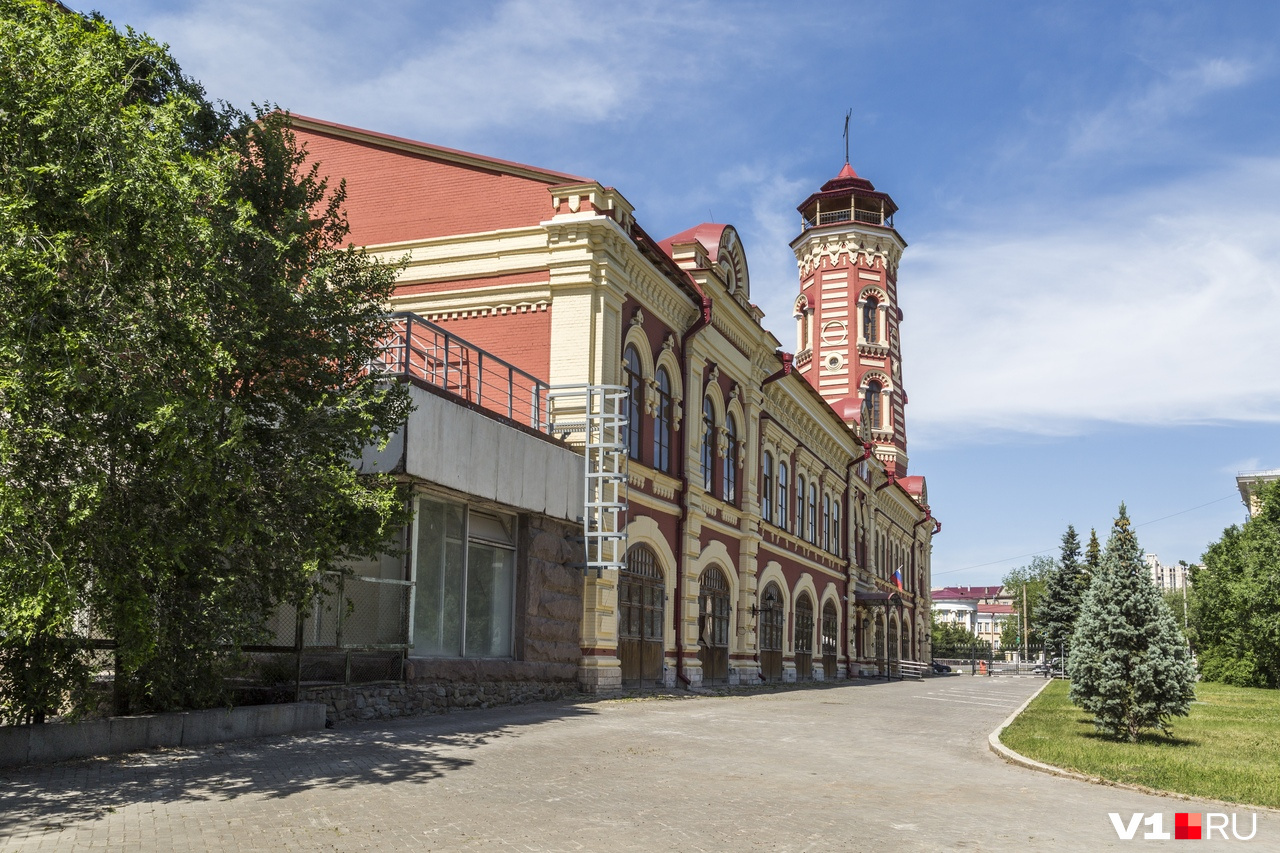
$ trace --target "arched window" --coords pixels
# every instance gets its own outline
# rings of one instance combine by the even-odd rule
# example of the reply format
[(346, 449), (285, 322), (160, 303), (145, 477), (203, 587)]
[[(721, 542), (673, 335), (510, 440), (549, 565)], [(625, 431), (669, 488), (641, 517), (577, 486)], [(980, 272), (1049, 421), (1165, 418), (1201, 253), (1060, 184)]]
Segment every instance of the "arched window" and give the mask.
[(863, 334), (864, 340), (868, 343), (878, 343), (878, 301), (873, 297), (869, 297), (864, 301), (863, 312)]
[(807, 524), (807, 534), (805, 538), (813, 544), (817, 544), (817, 489), (816, 482), (810, 482), (808, 497)]
[(840, 556), (842, 552), (842, 537), (840, 521), (840, 505), (839, 500), (833, 501), (831, 523), (831, 552), (837, 556)]
[(783, 529), (787, 529), (789, 525), (788, 500), (788, 468), (785, 462), (780, 461), (778, 467), (777, 497), (778, 511), (776, 519), (776, 524)]
[(761, 514), (765, 520), (772, 522), (773, 518), (773, 459), (770, 451), (764, 451), (762, 465), (762, 483), (760, 491), (761, 499)]
[(794, 524), (792, 531), (796, 536), (803, 537), (805, 526), (805, 506), (806, 478), (802, 475), (798, 474), (796, 480), (796, 510)]
[(634, 345), (628, 345), (624, 351), (623, 362), (627, 392), (626, 414), (628, 419), (626, 434), (629, 458), (641, 460), (641, 416), (643, 409), (643, 379), (639, 354)]
[(706, 492), (711, 493), (713, 485), (714, 448), (715, 432), (714, 410), (710, 398), (705, 398), (702, 412), (703, 418), (703, 429), (701, 451), (701, 462), (703, 487)]
[(735, 418), (730, 413), (726, 418), (726, 453), (723, 464), (722, 498), (727, 502), (737, 504), (737, 460), (739, 449), (739, 440), (737, 435)]
[(823, 511), (822, 518), (822, 545), (824, 550), (831, 551), (831, 500), (829, 494), (824, 493), (822, 504)]
[(807, 680), (812, 678), (812, 666), (814, 623), (814, 614), (812, 601), (807, 593), (801, 593), (796, 600), (794, 615), (794, 632), (793, 636), (794, 656), (797, 680)]
[(658, 367), (655, 378), (657, 395), (654, 430), (654, 467), (664, 472), (670, 472), (670, 453), (673, 409), (672, 402), (671, 381), (665, 368)]
[(869, 410), (870, 423), (871, 429), (882, 429), (882, 385), (876, 380), (872, 380), (867, 384), (865, 396)]

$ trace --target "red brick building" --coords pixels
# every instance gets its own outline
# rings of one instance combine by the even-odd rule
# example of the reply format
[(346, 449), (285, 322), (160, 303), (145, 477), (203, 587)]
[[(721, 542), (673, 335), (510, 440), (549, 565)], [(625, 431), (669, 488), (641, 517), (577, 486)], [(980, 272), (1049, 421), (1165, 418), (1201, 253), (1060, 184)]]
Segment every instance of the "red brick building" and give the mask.
[[(766, 328), (752, 299), (749, 266), (737, 233), (731, 225), (703, 223), (659, 242), (645, 232), (622, 193), (597, 181), (295, 116), (293, 128), (327, 176), (346, 179), (352, 241), (382, 258), (405, 261), (391, 308), (415, 313), (555, 387), (612, 384), (626, 389), (626, 552), (621, 569), (587, 573), (582, 594), (578, 682), (592, 690), (627, 684), (690, 685), (841, 677), (882, 672), (900, 660), (928, 660), (931, 537), (937, 532), (923, 478), (908, 475), (896, 271), (905, 243), (893, 227), (894, 203), (848, 166), (801, 205), (801, 232), (792, 244), (800, 266), (796, 312), (800, 344), (794, 360)], [(490, 658), (519, 657), (517, 643), (484, 646)], [(432, 652), (415, 639), (413, 656), (429, 669)], [(430, 607), (430, 592), (418, 583), (417, 607)], [(416, 559), (405, 570), (414, 580)]]

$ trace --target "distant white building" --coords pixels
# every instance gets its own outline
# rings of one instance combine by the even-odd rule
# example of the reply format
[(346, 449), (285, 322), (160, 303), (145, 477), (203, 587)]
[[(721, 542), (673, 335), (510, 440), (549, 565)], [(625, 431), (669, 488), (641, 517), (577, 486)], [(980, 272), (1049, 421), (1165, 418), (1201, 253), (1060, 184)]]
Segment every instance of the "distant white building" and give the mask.
[(1238, 473), (1236, 480), (1242, 499), (1251, 517), (1259, 508), (1255, 492), (1257, 486), (1264, 483), (1280, 480), (1280, 469), (1244, 472)]
[(1183, 590), (1190, 585), (1189, 571), (1190, 567), (1182, 563), (1171, 565), (1162, 564), (1156, 554), (1149, 553), (1144, 555), (1144, 560), (1148, 565), (1153, 581), (1158, 588), (1165, 591)]

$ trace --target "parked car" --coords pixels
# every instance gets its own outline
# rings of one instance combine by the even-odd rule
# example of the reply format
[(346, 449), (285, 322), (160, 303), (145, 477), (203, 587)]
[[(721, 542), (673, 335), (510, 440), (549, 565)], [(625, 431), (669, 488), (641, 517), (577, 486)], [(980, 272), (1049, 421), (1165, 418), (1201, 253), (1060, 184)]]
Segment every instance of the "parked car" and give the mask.
[(933, 672), (936, 674), (943, 674), (952, 672), (952, 668), (948, 665), (936, 661), (932, 663)]

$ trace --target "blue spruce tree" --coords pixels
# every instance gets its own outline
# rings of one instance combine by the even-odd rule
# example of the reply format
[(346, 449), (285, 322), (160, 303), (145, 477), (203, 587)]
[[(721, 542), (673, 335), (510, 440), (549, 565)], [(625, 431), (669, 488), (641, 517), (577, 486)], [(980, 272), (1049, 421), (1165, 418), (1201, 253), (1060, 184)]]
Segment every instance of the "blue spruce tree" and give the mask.
[(1194, 693), (1195, 672), (1175, 620), (1152, 582), (1125, 508), (1122, 503), (1099, 567), (1088, 587), (1072, 638), (1068, 668), (1071, 701), (1093, 716), (1096, 728), (1120, 740), (1135, 741), (1144, 730), (1156, 728), (1168, 735), (1170, 718), (1187, 715)]

